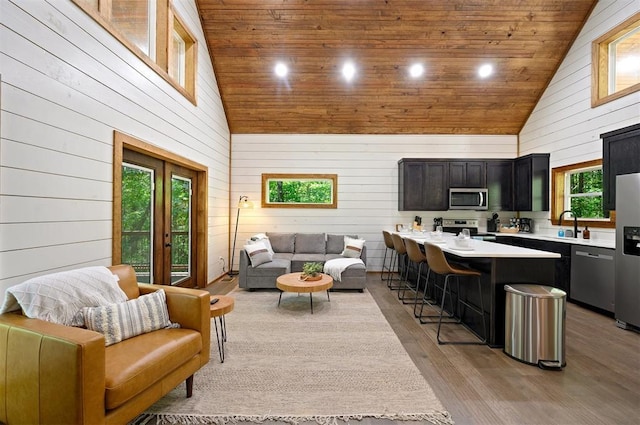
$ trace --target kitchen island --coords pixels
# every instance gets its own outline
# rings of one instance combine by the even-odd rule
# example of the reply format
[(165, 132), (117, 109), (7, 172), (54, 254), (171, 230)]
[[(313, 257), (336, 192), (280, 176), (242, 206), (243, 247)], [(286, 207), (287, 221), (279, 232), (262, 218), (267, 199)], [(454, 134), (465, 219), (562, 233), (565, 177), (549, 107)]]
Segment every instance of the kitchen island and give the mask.
[[(411, 233), (400, 233), (401, 237), (410, 238), (421, 244), (433, 243), (440, 247), (450, 262), (460, 264), (477, 270), (482, 273), (481, 280), (482, 294), (484, 302), (485, 316), (488, 325), (487, 342), (492, 347), (504, 347), (505, 292), (504, 284), (525, 283), (532, 283), (553, 286), (555, 275), (555, 262), (561, 258), (560, 254), (479, 240), (471, 240), (469, 249), (456, 247), (454, 234), (445, 234), (442, 242), (431, 238), (431, 234)], [(460, 285), (460, 295), (470, 303), (479, 306), (480, 300), (476, 285)], [(481, 334), (482, 322), (480, 316), (471, 312), (467, 314), (463, 311), (461, 315), (462, 321), (468, 326)]]

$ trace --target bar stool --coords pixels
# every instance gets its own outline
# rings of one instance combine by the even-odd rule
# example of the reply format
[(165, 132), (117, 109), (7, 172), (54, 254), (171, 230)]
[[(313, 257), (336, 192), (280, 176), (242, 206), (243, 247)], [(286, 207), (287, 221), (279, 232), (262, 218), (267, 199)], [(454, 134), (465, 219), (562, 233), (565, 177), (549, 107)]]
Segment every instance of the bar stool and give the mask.
[[(475, 270), (455, 267), (449, 264), (441, 248), (433, 244), (426, 244), (425, 247), (427, 260), (430, 270), (437, 274), (445, 276), (445, 279), (437, 331), (437, 340), (439, 344), (486, 344), (486, 323), (480, 278), (481, 273)], [(457, 302), (457, 309), (460, 314), (460, 304), (464, 305), (473, 311), (481, 315), (482, 319), (483, 333), (482, 337), (473, 330), (466, 327), (479, 338), (479, 341), (444, 341), (440, 339), (440, 335), (446, 292), (450, 292), (449, 281), (450, 277), (456, 277), (458, 291)], [(465, 300), (461, 300), (460, 295), (460, 277), (475, 277), (477, 280), (478, 291), (480, 298), (480, 309), (470, 304)], [(456, 323), (462, 324), (460, 317)]]
[[(406, 277), (408, 276), (408, 267), (406, 263), (407, 253), (404, 241), (402, 237), (395, 233), (391, 235), (394, 247), (396, 254), (395, 258), (396, 260), (396, 264), (394, 267), (392, 264), (392, 271), (396, 266), (398, 269), (399, 279), (396, 279), (402, 282), (406, 281)], [(391, 289), (399, 289), (403, 288), (403, 282), (396, 286), (391, 286), (391, 278), (388, 281), (388, 287)], [(404, 269), (405, 278), (403, 276), (403, 269)], [(400, 263), (402, 260), (402, 264)]]
[[(449, 297), (449, 303), (451, 307), (451, 313), (449, 313), (447, 319), (451, 319), (454, 318), (454, 306), (451, 291), (444, 292), (444, 286), (438, 284), (436, 275), (433, 280), (433, 287), (435, 287), (432, 297), (429, 294), (431, 270), (428, 266), (428, 260), (427, 265), (428, 268), (422, 295), (422, 301), (420, 304), (420, 310), (418, 313), (418, 303), (414, 303), (414, 316), (418, 319), (421, 324), (438, 323), (441, 314), (445, 304), (439, 304), (436, 298), (437, 296), (435, 289), (439, 289), (444, 294), (448, 293)], [(437, 308), (438, 312), (435, 314), (424, 314), (425, 305), (431, 308)], [(426, 257), (427, 243), (425, 243), (425, 261)]]
[[(387, 276), (386, 280), (388, 281), (389, 277), (392, 272), (392, 266), (394, 262), (394, 256), (397, 255), (394, 248), (393, 241), (392, 237), (390, 232), (383, 230), (382, 232), (385, 245), (385, 249), (382, 266), (381, 276), (381, 280), (385, 280), (385, 270), (387, 270)], [(389, 253), (389, 266), (386, 265), (386, 258)]]
[[(409, 261), (407, 267), (407, 278), (404, 283), (402, 291), (398, 291), (398, 298), (405, 304), (417, 304), (421, 278), (422, 274), (422, 266), (427, 264), (427, 260), (425, 255), (420, 248), (418, 243), (415, 240), (406, 238), (404, 241)], [(417, 273), (415, 285), (412, 285), (408, 278), (408, 272), (412, 264)], [(411, 291), (414, 295), (409, 297), (405, 297), (406, 290)]]

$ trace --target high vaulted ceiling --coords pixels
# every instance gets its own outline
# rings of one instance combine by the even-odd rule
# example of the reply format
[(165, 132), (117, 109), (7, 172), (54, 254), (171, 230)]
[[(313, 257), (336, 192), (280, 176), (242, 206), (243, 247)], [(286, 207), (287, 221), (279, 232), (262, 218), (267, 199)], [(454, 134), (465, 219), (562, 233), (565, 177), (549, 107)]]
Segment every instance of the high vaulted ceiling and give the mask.
[[(515, 134), (519, 132), (589, 14), (598, 0), (243, 0), (196, 0), (230, 127), (232, 133), (402, 134)], [(357, 69), (354, 79), (348, 84), (340, 73), (345, 60), (351, 60)], [(408, 67), (415, 62), (423, 63), (425, 71), (421, 78), (413, 79), (408, 75)], [(496, 72), (485, 80), (477, 76), (478, 66), (490, 62)], [(287, 64), (290, 71), (285, 80), (275, 77), (274, 68), (279, 60)]]

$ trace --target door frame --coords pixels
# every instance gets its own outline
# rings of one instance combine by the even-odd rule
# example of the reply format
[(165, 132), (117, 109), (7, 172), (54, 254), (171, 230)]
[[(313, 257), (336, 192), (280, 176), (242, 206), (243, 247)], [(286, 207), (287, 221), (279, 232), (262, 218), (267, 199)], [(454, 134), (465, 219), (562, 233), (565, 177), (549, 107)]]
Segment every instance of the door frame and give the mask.
[(121, 194), (123, 153), (125, 149), (141, 153), (148, 156), (173, 163), (182, 167), (192, 170), (196, 173), (197, 192), (193, 194), (195, 205), (193, 218), (195, 227), (194, 238), (194, 248), (193, 252), (194, 270), (193, 274), (196, 288), (204, 288), (208, 285), (207, 277), (208, 253), (207, 235), (208, 197), (207, 199), (208, 168), (205, 166), (136, 138), (114, 130), (113, 177), (113, 191), (112, 214), (113, 219), (112, 232), (112, 264), (121, 264), (121, 233), (122, 215), (121, 210), (122, 198)]

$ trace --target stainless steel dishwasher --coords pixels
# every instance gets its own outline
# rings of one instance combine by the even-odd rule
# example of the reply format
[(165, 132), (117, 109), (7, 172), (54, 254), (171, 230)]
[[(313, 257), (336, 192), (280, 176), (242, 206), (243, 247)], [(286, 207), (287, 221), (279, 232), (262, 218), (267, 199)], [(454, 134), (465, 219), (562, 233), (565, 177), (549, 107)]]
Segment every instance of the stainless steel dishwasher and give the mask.
[(571, 299), (614, 313), (615, 291), (615, 250), (611, 249), (581, 245), (572, 245), (571, 270)]

